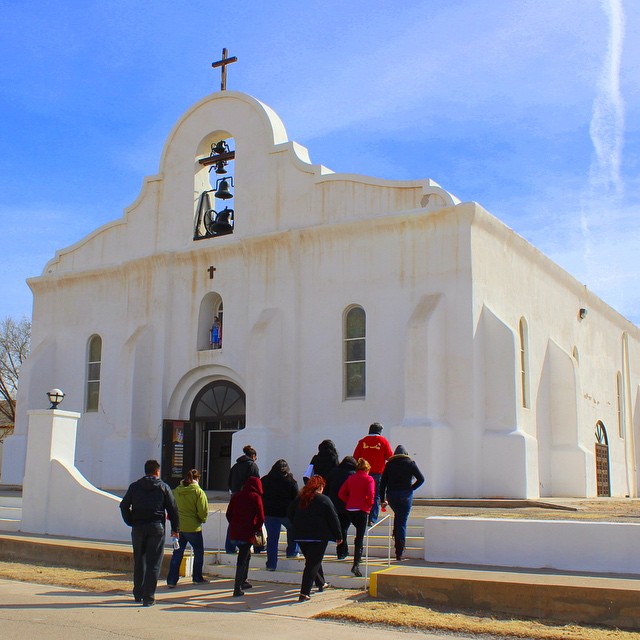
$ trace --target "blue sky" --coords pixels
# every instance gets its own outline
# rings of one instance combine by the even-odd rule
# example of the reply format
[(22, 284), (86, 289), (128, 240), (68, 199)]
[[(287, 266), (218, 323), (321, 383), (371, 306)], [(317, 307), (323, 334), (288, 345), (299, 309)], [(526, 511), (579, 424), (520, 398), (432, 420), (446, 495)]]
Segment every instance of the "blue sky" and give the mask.
[(269, 0), (228, 2), (199, 1), (75, 0), (56, 1), (0, 0), (0, 213), (3, 255), (0, 267), (0, 317), (31, 315), (31, 294), (24, 280), (39, 274), (56, 250), (74, 243), (101, 224), (117, 218), (139, 193), (143, 177), (157, 173), (162, 146), (174, 123), (194, 102), (219, 89), (219, 71), (210, 68), (225, 46), (240, 60), (228, 70), (228, 88), (252, 94), (273, 108), (283, 120), (290, 138), (307, 147), (312, 160), (334, 170), (394, 179), (431, 178), (464, 201), (476, 200), (632, 321), (640, 324), (640, 294), (637, 253), (640, 237), (640, 3), (629, 0), (431, 0), (410, 2)]

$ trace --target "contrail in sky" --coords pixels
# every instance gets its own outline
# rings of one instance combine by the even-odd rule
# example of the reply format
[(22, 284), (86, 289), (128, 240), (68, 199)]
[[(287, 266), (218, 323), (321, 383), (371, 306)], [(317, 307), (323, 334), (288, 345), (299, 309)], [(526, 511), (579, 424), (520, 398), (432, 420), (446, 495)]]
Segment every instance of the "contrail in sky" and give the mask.
[(588, 272), (595, 268), (593, 257), (593, 241), (591, 226), (599, 227), (609, 215), (611, 199), (618, 200), (623, 196), (623, 183), (620, 172), (624, 133), (624, 103), (620, 90), (620, 69), (623, 45), (624, 27), (624, 14), (621, 0), (601, 0), (601, 5), (608, 19), (609, 32), (607, 49), (597, 86), (597, 94), (595, 98), (590, 126), (590, 136), (595, 153), (591, 163), (587, 198), (582, 203), (580, 225), (583, 241), (583, 258)]
[(590, 173), (590, 184), (593, 191), (604, 190), (608, 196), (621, 196), (623, 191), (623, 183), (620, 173), (620, 168), (624, 137), (624, 103), (620, 90), (620, 70), (624, 33), (624, 13), (621, 0), (600, 0), (609, 22), (608, 48), (598, 83), (598, 92), (595, 99), (590, 128), (590, 135), (595, 151), (595, 157), (592, 162)]

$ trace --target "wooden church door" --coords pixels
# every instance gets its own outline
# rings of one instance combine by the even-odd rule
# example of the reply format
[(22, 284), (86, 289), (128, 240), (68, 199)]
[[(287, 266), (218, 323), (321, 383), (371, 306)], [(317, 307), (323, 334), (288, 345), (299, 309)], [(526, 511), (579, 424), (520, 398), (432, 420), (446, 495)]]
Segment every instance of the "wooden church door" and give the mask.
[(605, 425), (599, 420), (596, 425), (595, 435), (596, 439), (595, 449), (596, 467), (597, 496), (611, 496), (610, 483), (609, 460), (608, 442)]

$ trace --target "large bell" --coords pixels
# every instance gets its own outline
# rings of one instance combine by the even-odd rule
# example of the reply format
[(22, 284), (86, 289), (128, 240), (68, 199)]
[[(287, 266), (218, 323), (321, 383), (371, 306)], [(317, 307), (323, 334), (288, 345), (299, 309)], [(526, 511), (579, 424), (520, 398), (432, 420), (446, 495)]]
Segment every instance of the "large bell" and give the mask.
[(233, 198), (233, 194), (229, 191), (229, 182), (232, 178), (229, 179), (223, 178), (218, 180), (217, 189), (214, 195), (217, 198), (225, 200)]
[(226, 207), (216, 215), (215, 222), (211, 226), (211, 231), (218, 235), (228, 234), (233, 232), (233, 227), (232, 223), (234, 210)]

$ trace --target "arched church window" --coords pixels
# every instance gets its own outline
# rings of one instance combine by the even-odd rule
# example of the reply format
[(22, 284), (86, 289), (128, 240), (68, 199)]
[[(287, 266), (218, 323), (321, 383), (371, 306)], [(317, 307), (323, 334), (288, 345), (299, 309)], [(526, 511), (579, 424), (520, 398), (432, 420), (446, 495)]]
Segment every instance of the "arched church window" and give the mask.
[(366, 315), (364, 309), (359, 306), (353, 306), (346, 313), (344, 317), (344, 346), (343, 353), (344, 365), (343, 382), (345, 399), (366, 397)]
[(197, 333), (197, 348), (199, 351), (216, 349), (221, 349), (223, 342), (223, 302), (221, 296), (216, 292), (209, 292), (204, 297), (200, 305)]
[[(194, 190), (196, 197), (196, 205), (193, 240), (198, 240), (231, 234), (234, 230), (234, 211), (229, 202), (234, 196), (232, 191), (234, 187), (233, 172), (235, 152), (231, 147), (233, 143), (231, 137), (218, 132), (213, 142), (210, 136), (207, 140), (210, 150), (209, 156), (198, 158), (198, 168), (196, 172)], [(203, 150), (201, 144), (198, 150), (200, 156)]]
[(522, 405), (525, 409), (530, 407), (529, 386), (529, 357), (528, 334), (528, 327), (525, 319), (523, 316), (519, 322), (520, 359), (520, 373), (521, 391)]
[(622, 376), (621, 372), (617, 372), (616, 385), (616, 392), (617, 398), (616, 402), (617, 410), (617, 417), (618, 421), (619, 433), (620, 438), (625, 438), (625, 432), (624, 425), (625, 421), (624, 408), (624, 401), (622, 380)]
[(102, 343), (102, 338), (98, 335), (93, 335), (89, 340), (88, 344), (87, 357), (86, 394), (85, 403), (85, 412), (94, 412), (98, 411), (100, 394), (101, 361)]

